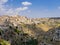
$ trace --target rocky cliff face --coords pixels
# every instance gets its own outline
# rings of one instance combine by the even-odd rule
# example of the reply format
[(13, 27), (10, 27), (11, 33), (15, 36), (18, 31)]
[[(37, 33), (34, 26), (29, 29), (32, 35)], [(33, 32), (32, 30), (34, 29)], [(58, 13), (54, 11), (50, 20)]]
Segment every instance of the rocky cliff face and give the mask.
[[(60, 18), (58, 17), (57, 18), (32, 18), (31, 19), (23, 16), (18, 16), (18, 15), (15, 15), (15, 16), (7, 16), (8, 15), (0, 16), (0, 37), (1, 37), (1, 39), (3, 39), (10, 42), (11, 45), (25, 45), (23, 43), (26, 43), (26, 45), (35, 45), (35, 43), (34, 40), (38, 41), (36, 42), (36, 45), (55, 45), (56, 42), (56, 45), (59, 43), (60, 44), (60, 27), (59, 26), (60, 26)], [(33, 41), (34, 42), (34, 44), (32, 42), (29, 41)], [(26, 43), (27, 41), (29, 44)], [(20, 41), (21, 43), (19, 43)], [(37, 43), (38, 42), (38, 44)], [(12, 43), (13, 42), (13, 43)], [(30, 44), (31, 43), (31, 44)]]

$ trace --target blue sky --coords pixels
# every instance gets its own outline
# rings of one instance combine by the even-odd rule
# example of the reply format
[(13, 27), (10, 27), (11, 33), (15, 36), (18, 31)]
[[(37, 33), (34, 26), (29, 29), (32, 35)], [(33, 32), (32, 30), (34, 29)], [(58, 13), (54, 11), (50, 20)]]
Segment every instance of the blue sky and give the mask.
[(60, 17), (60, 0), (0, 0), (0, 15), (18, 15), (25, 16), (33, 18), (48, 17)]

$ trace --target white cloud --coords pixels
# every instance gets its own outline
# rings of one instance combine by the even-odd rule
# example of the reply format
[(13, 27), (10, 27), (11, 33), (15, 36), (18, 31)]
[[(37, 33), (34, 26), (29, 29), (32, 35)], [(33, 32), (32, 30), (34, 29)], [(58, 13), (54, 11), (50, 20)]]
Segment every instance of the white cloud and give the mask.
[(14, 9), (12, 8), (9, 9), (5, 8), (1, 8), (0, 10), (0, 14), (3, 15), (16, 15), (20, 14), (20, 12), (27, 10), (28, 10), (28, 7), (19, 7)]
[(28, 9), (28, 7), (19, 7), (14, 9), (9, 9), (8, 12), (7, 10), (5, 14), (10, 15), (16, 15), (20, 13), (22, 11), (24, 11)]
[(28, 10), (28, 7), (20, 7), (15, 9), (15, 13), (18, 14), (23, 11)]
[(16, 15), (20, 14), (20, 12), (27, 10), (28, 10), (28, 7), (20, 7), (18, 8), (13, 9), (11, 8), (12, 9), (1, 8), (0, 13), (2, 15)]
[(22, 2), (22, 5), (26, 6), (31, 5), (33, 4), (30, 2), (24, 1), (26, 2)]
[(4, 13), (7, 15), (11, 15), (15, 14), (13, 9), (9, 9)]
[[(0, 15), (17, 15), (21, 13), (23, 11), (24, 11), (28, 10), (28, 6), (19, 7), (14, 9), (15, 8), (12, 8), (8, 9), (6, 5), (3, 5), (7, 2), (9, 1), (7, 0), (0, 0)], [(29, 3), (28, 5), (30, 5)]]
[(0, 0), (0, 4), (4, 4), (5, 3), (9, 1), (7, 0)]
[(21, 10), (22, 11), (28, 10), (28, 7), (27, 6), (19, 7), (14, 9), (12, 8), (8, 9), (5, 4), (4, 6), (4, 2), (5, 3), (9, 0), (0, 0), (0, 15), (11, 15), (20, 14)]
[(17, 10), (15, 11), (23, 11), (28, 9), (28, 7), (20, 7), (15, 9)]

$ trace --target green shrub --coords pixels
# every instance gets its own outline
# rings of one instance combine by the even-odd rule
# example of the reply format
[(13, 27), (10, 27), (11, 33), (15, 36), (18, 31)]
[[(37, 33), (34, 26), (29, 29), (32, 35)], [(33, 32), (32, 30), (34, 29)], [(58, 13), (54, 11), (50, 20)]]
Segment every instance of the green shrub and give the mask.
[(18, 35), (21, 31), (17, 29), (14, 30)]
[(0, 45), (10, 45), (10, 43), (9, 42), (2, 39), (0, 39)]

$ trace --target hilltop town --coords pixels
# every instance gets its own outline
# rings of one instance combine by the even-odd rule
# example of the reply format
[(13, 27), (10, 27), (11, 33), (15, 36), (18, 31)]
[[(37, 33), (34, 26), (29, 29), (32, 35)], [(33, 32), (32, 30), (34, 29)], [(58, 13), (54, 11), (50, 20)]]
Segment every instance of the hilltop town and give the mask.
[[(59, 45), (60, 44), (60, 18), (59, 17), (53, 17), (53, 18), (29, 18), (24, 16), (19, 16), (20, 15), (8, 16), (8, 15), (3, 15), (3, 16), (0, 16), (0, 40), (5, 40), (7, 42), (7, 45)], [(1, 45), (4, 45), (2, 43), (0, 43)], [(14, 42), (12, 43), (12, 42)], [(1, 42), (1, 41), (0, 41)], [(7, 41), (8, 41), (8, 42)]]

